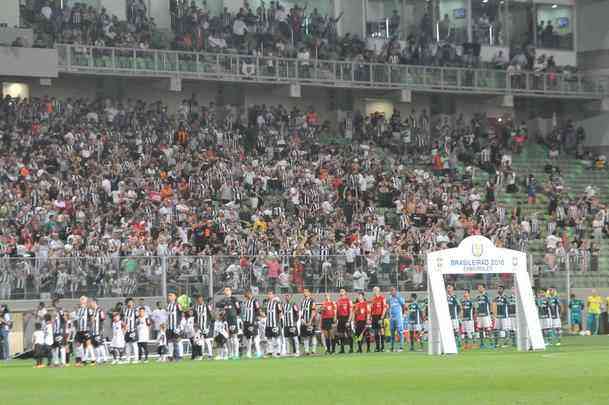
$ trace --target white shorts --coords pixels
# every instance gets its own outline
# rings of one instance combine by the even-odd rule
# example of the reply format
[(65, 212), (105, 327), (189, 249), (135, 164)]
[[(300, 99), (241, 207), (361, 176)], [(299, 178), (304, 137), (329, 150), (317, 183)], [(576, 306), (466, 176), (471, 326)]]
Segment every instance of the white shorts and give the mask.
[(510, 330), (514, 331), (518, 328), (515, 327), (517, 326), (516, 319), (515, 317), (511, 317), (509, 318), (510, 324)]
[(466, 334), (473, 334), (475, 331), (475, 325), (473, 320), (464, 320), (462, 321), (463, 327), (463, 329)]
[(552, 319), (550, 318), (540, 318), (540, 323), (541, 329), (551, 329), (552, 327)]
[(490, 329), (492, 324), (492, 323), (490, 315), (486, 315), (488, 316), (483, 316), (478, 318), (479, 326), (482, 329)]
[(559, 318), (552, 318), (551, 321), (551, 327), (555, 329), (559, 329), (563, 327), (562, 326), (561, 319)]
[(497, 318), (496, 322), (495, 327), (496, 330), (507, 331), (511, 330), (511, 322), (509, 318)]
[(409, 323), (408, 326), (408, 330), (416, 332), (421, 332), (423, 329), (423, 327), (421, 323)]
[(460, 327), (460, 324), (459, 319), (451, 319), (452, 325), (454, 331), (459, 331)]

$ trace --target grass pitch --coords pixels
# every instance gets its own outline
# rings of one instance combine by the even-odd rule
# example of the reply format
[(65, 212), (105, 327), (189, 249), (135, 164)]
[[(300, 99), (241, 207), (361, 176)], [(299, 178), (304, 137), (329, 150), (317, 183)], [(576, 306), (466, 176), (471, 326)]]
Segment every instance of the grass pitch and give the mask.
[(33, 404), (91, 405), (106, 404), (182, 404), (266, 404), (307, 405), (404, 404), (609, 404), (609, 336), (564, 338), (562, 347), (553, 347), (538, 353), (519, 353), (510, 349), (469, 351), (452, 357), (432, 357), (422, 353), (393, 353), (283, 359), (194, 362), (187, 360), (177, 364), (150, 364), (103, 366), (95, 368), (33, 369), (31, 361), (15, 361), (0, 365), (0, 404), (12, 405)]

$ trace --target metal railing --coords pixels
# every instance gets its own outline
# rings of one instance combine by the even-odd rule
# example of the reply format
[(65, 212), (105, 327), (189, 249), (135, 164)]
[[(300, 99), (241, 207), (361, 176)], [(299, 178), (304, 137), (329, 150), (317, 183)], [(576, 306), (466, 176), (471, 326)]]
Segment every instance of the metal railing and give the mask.
[(609, 77), (601, 77), (573, 74), (523, 72), (513, 73), (501, 70), (372, 63), (352, 61), (310, 60), (219, 53), (189, 52), (100, 47), (59, 44), (55, 46), (58, 53), (58, 68), (61, 73), (81, 73), (107, 75), (174, 77), (191, 79), (275, 83), (299, 83), (305, 85), (359, 88), (390, 89), (410, 89), (431, 92), (445, 92), (508, 95), (528, 95), (550, 97), (601, 98), (609, 94)]
[[(264, 292), (270, 289), (280, 292), (299, 293), (305, 288), (315, 293), (336, 292), (342, 287), (350, 291), (367, 291), (376, 285), (386, 292), (393, 286), (402, 291), (426, 291), (426, 255), (407, 255), (364, 256), (351, 256), (147, 256), (143, 257), (125, 256), (73, 257), (54, 258), (8, 257), (0, 258), (0, 300), (75, 298), (84, 295), (102, 298), (131, 296), (148, 297), (162, 296), (171, 291), (192, 295), (199, 293), (209, 296), (217, 295), (224, 287), (229, 286), (238, 294), (247, 289)], [(538, 286), (558, 282), (560, 287), (564, 282), (564, 274), (578, 273), (586, 269), (572, 267), (570, 272), (564, 271), (565, 267), (555, 267), (555, 271), (549, 271), (549, 266), (543, 267), (544, 258), (529, 256), (529, 269)], [(455, 283), (458, 289), (474, 288), (481, 281), (490, 287), (511, 284), (503, 275), (480, 274), (461, 277), (447, 276), (447, 281)], [(568, 282), (569, 288), (577, 283)]]
[[(404, 254), (375, 257), (362, 255), (304, 256), (147, 256), (52, 257), (44, 258), (20, 257), (0, 257), (0, 300), (49, 299), (53, 297), (76, 298), (83, 294), (100, 298), (133, 296), (150, 297), (165, 295), (167, 291), (176, 291), (181, 294), (215, 296), (227, 285), (240, 294), (247, 288), (262, 292), (272, 289), (278, 292), (299, 293), (305, 288), (315, 293), (336, 292), (342, 287), (350, 291), (362, 290), (367, 291), (376, 285), (386, 292), (393, 286), (402, 291), (426, 291), (426, 256)], [(599, 256), (570, 252), (566, 255), (544, 254), (528, 254), (528, 268), (535, 285), (544, 288), (555, 286), (562, 292), (568, 292), (573, 288), (609, 287), (609, 272), (598, 263)], [(453, 282), (458, 289), (473, 288), (481, 281), (491, 288), (501, 285), (510, 285), (510, 275), (479, 274), (460, 277), (447, 276), (447, 281)]]

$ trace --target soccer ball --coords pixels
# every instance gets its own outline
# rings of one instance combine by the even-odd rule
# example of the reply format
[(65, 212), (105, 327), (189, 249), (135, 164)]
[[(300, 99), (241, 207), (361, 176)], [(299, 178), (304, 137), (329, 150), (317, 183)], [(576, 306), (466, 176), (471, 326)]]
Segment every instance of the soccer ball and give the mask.
[(589, 330), (582, 330), (584, 331), (580, 331), (580, 335), (583, 336), (590, 336), (591, 334)]

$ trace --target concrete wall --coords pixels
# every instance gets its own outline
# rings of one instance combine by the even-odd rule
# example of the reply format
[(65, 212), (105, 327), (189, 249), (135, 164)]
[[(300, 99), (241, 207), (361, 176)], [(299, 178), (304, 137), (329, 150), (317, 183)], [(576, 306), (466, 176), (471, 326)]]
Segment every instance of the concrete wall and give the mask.
[(148, 0), (147, 7), (148, 5), (148, 13), (150, 17), (154, 18), (156, 25), (158, 29), (171, 29), (171, 18), (169, 10), (169, 0)]
[(40, 97), (46, 95), (64, 99), (68, 97), (77, 98), (92, 98), (100, 96), (116, 99), (141, 99), (150, 102), (161, 101), (167, 105), (169, 111), (174, 112), (183, 99), (188, 99), (194, 94), (199, 103), (207, 105), (211, 101), (216, 101), (220, 83), (199, 81), (183, 81), (181, 92), (169, 91), (169, 81), (165, 79), (127, 78), (110, 78), (102, 77), (94, 78), (78, 76), (65, 76), (52, 80), (51, 86), (41, 86), (38, 80), (30, 80), (25, 81), (30, 85), (30, 93), (32, 97)]
[(19, 37), (23, 39), (26, 46), (31, 46), (34, 40), (33, 29), (28, 29), (12, 28), (8, 27), (6, 28), (0, 28), (0, 45), (10, 46), (15, 39)]
[(340, 3), (337, 7), (340, 11), (344, 13), (339, 25), (339, 32), (343, 34), (347, 33), (356, 34), (361, 37), (363, 37), (365, 33), (364, 31), (365, 27), (364, 18), (365, 20), (364, 11), (364, 0), (335, 0)]
[(368, 112), (380, 111), (385, 112), (388, 119), (395, 109), (399, 111), (402, 117), (407, 117), (414, 108), (418, 116), (424, 108), (429, 115), (431, 103), (431, 96), (417, 93), (412, 94), (412, 103), (400, 102), (398, 92), (394, 94), (387, 94), (363, 93), (355, 93), (354, 99), (353, 110), (358, 110), (363, 113)]
[(466, 117), (472, 117), (475, 113), (480, 113), (484, 114), (488, 117), (496, 117), (510, 115), (514, 115), (514, 109), (510, 107), (505, 107), (501, 106), (501, 100), (497, 97), (483, 98), (479, 97), (456, 96), (456, 102), (455, 109), (456, 114), (462, 114)]
[(266, 104), (267, 105), (282, 105), (289, 110), (296, 106), (302, 111), (312, 107), (319, 113), (322, 120), (328, 120), (332, 122), (336, 122), (337, 96), (338, 89), (324, 88), (317, 88), (305, 86), (301, 86), (301, 98), (293, 98), (289, 97), (289, 86), (277, 86), (273, 87), (258, 85), (249, 85), (243, 88), (244, 100), (243, 104), (247, 107), (254, 105)]
[(0, 24), (6, 24), (10, 28), (19, 27), (20, 23), (20, 6), (19, 8), (20, 0), (2, 0), (0, 10)]
[[(106, 10), (108, 15), (116, 15), (119, 20), (126, 20), (126, 0), (100, 0), (100, 6), (106, 8)], [(156, 0), (161, 1), (163, 0)]]
[(605, 146), (609, 145), (609, 113), (604, 113), (585, 119), (577, 124), (581, 125), (585, 129), (586, 133), (585, 145), (588, 147), (597, 146)]
[[(439, 14), (438, 19), (443, 20), (445, 15), (447, 14), (449, 19), (451, 28), (453, 27), (461, 29), (467, 26), (468, 19), (467, 14), (470, 12), (468, 8), (468, 2), (465, 0), (444, 0), (440, 3), (439, 10)], [(453, 12), (459, 9), (465, 9), (465, 14), (464, 18), (454, 18)]]
[(57, 77), (57, 52), (53, 49), (40, 49), (9, 47), (0, 47), (0, 76), (19, 76), (42, 77)]
[(577, 0), (577, 33), (578, 51), (589, 51), (603, 49), (609, 49), (609, 24), (607, 24), (607, 18), (609, 15), (609, 1), (589, 0)]
[[(400, 91), (380, 91), (301, 86), (302, 98), (293, 98), (289, 96), (289, 85), (269, 85), (187, 80), (182, 80), (182, 88), (180, 92), (169, 91), (169, 79), (92, 77), (65, 75), (53, 80), (51, 86), (43, 86), (38, 79), (21, 79), (16, 74), (1, 79), (6, 82), (26, 82), (30, 87), (30, 94), (34, 97), (48, 95), (60, 98), (75, 97), (86, 97), (91, 98), (99, 96), (121, 99), (129, 98), (146, 100), (150, 102), (161, 100), (167, 105), (170, 111), (175, 111), (181, 100), (190, 98), (194, 94), (199, 103), (207, 105), (211, 101), (220, 104), (229, 104), (238, 106), (267, 105), (282, 105), (289, 109), (296, 106), (303, 111), (313, 106), (323, 119), (335, 123), (341, 119), (341, 111), (366, 111), (366, 106), (375, 103), (383, 103), (390, 114), (395, 108), (403, 115), (408, 115), (413, 107), (418, 113), (425, 109), (432, 115), (432, 98), (435, 98), (435, 113), (458, 114), (462, 113), (465, 117), (471, 117), (476, 113), (483, 113), (490, 117), (514, 115), (514, 108), (501, 106), (501, 97), (452, 95), (432, 95), (413, 92), (411, 103), (400, 102)], [(446, 102), (441, 105), (437, 102)]]
[[(182, 92), (169, 91), (169, 80), (165, 79), (64, 76), (52, 80), (51, 86), (42, 86), (37, 79), (20, 79), (14, 76), (8, 76), (1, 80), (8, 82), (24, 82), (30, 86), (31, 97), (52, 96), (59, 98), (76, 97), (85, 97), (92, 98), (98, 96), (120, 99), (142, 99), (151, 102), (161, 100), (168, 106), (169, 111), (174, 112), (183, 99), (188, 99), (194, 94), (199, 103), (207, 105), (211, 102), (241, 106), (264, 105), (282, 105), (289, 109), (295, 106), (302, 110), (313, 107), (320, 113), (321, 118), (336, 122), (338, 105), (344, 102), (347, 90), (342, 89), (318, 88), (302, 86), (302, 98), (289, 98), (289, 87), (285, 85), (277, 86), (267, 86), (255, 84), (242, 84), (200, 81), (182, 81)], [(363, 98), (365, 93), (355, 95), (349, 94), (351, 98)]]
[(553, 49), (537, 48), (536, 53), (537, 56), (544, 54), (549, 57), (549, 56), (553, 56), (555, 61), (558, 66), (577, 66), (577, 52), (573, 51), (566, 51)]

